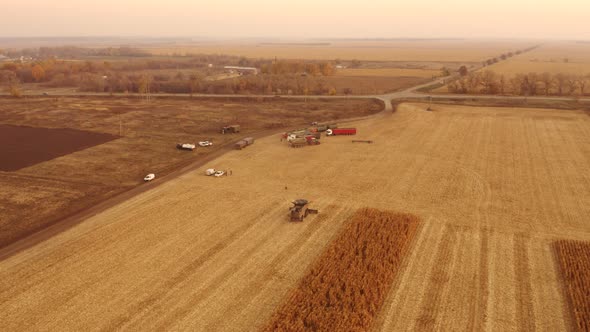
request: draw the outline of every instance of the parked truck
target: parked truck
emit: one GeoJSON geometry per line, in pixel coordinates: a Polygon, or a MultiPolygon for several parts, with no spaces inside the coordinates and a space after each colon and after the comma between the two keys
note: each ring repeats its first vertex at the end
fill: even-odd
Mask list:
{"type": "Polygon", "coordinates": [[[233,133],[239,133],[240,131],[240,125],[231,125],[223,127],[222,128],[221,132],[222,134],[233,133]]]}
{"type": "Polygon", "coordinates": [[[179,143],[176,145],[177,149],[185,150],[189,150],[191,151],[195,149],[196,147],[196,145],[195,144],[183,143],[179,143]]]}
{"type": "Polygon", "coordinates": [[[252,137],[248,137],[239,141],[234,145],[235,149],[241,150],[242,149],[254,143],[254,138],[252,137]]]}
{"type": "Polygon", "coordinates": [[[326,130],[326,134],[327,136],[344,135],[356,135],[357,129],[355,128],[333,128],[335,129],[330,129],[326,130]]]}

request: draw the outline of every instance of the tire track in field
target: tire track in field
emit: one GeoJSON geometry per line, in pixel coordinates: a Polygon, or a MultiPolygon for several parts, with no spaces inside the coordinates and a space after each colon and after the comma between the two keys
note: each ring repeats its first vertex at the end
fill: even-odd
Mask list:
{"type": "MultiPolygon", "coordinates": [[[[166,310],[166,319],[160,322],[155,330],[169,330],[174,323],[180,321],[200,304],[206,301],[234,275],[239,271],[249,268],[242,264],[232,264],[230,267],[217,276],[205,287],[197,292],[187,303],[183,303],[182,307],[177,307],[166,310]]],[[[276,227],[268,228],[266,233],[263,238],[259,238],[254,246],[247,250],[241,251],[239,255],[245,259],[260,251],[261,247],[267,244],[269,240],[275,236],[277,231],[276,229],[280,227],[280,223],[276,223],[276,227]]],[[[313,232],[317,231],[321,224],[312,223],[311,226],[313,232]]],[[[261,289],[257,288],[255,289],[257,292],[261,289]]]]}
{"type": "MultiPolygon", "coordinates": [[[[588,169],[588,164],[580,165],[578,161],[583,158],[583,154],[580,154],[579,147],[576,141],[571,139],[571,131],[569,127],[562,129],[559,122],[552,124],[556,132],[562,142],[560,149],[552,149],[554,155],[565,154],[567,157],[567,162],[559,162],[560,173],[563,177],[560,182],[560,186],[565,189],[561,192],[569,192],[568,199],[576,202],[576,211],[584,211],[587,205],[585,200],[589,197],[583,193],[588,193],[589,183],[588,178],[580,175],[577,170],[588,169]],[[572,195],[572,192],[577,193],[572,195]]],[[[569,212],[568,214],[570,221],[573,216],[569,212]]],[[[571,212],[571,208],[565,211],[571,212]]]]}
{"type": "MultiPolygon", "coordinates": [[[[552,167],[553,163],[551,158],[555,156],[553,153],[548,153],[551,148],[551,144],[544,136],[543,139],[539,138],[538,130],[534,132],[537,136],[536,138],[539,144],[544,167],[547,171],[548,175],[546,178],[548,183],[544,188],[541,188],[541,193],[548,193],[553,197],[549,201],[554,205],[550,209],[554,216],[552,217],[553,225],[562,225],[563,221],[568,219],[564,215],[563,211],[567,211],[568,209],[563,207],[562,201],[558,195],[559,191],[555,180],[559,178],[559,172],[554,172],[552,167]],[[550,190],[548,190],[547,186],[550,186],[550,190]]],[[[544,128],[543,133],[546,136],[550,134],[549,141],[554,141],[551,138],[551,131],[547,128],[547,124],[546,120],[541,122],[544,128]]],[[[552,231],[558,231],[559,227],[555,227],[552,231]]],[[[544,199],[545,202],[549,200],[544,199]]]]}
{"type": "MultiPolygon", "coordinates": [[[[436,154],[432,152],[439,147],[440,137],[447,137],[450,130],[450,125],[447,121],[443,127],[436,127],[436,130],[426,139],[422,138],[422,142],[418,139],[414,138],[411,142],[416,142],[409,145],[414,146],[420,146],[422,152],[417,154],[415,148],[410,151],[404,151],[409,155],[414,155],[416,167],[415,171],[412,175],[411,173],[413,181],[409,180],[399,181],[403,183],[407,183],[405,190],[401,191],[401,197],[405,200],[412,200],[411,196],[418,184],[416,179],[420,179],[425,171],[426,172],[430,166],[429,162],[436,154]]],[[[442,122],[438,119],[435,118],[430,120],[436,125],[442,122]]],[[[424,126],[420,132],[426,131],[428,129],[424,126]]]]}
{"type": "Polygon", "coordinates": [[[516,316],[517,330],[522,331],[535,331],[536,329],[534,309],[532,297],[532,291],[530,267],[528,253],[528,242],[531,239],[523,234],[516,234],[513,239],[515,260],[516,292],[515,307],[516,305],[516,316]]]}
{"type": "MultiPolygon", "coordinates": [[[[168,294],[174,291],[176,287],[184,282],[215,255],[228,247],[240,238],[245,233],[254,228],[259,220],[258,215],[233,231],[226,237],[222,239],[215,245],[207,250],[173,276],[167,280],[156,289],[158,290],[147,297],[129,308],[125,308],[125,312],[129,312],[132,314],[122,314],[110,322],[102,331],[107,331],[118,330],[133,319],[135,313],[147,313],[163,298],[168,294]]],[[[278,212],[281,206],[276,206],[273,212],[278,212]]]]}
{"type": "Polygon", "coordinates": [[[401,311],[411,308],[417,308],[417,300],[422,299],[423,295],[421,291],[425,289],[427,285],[426,277],[430,267],[434,262],[434,254],[438,251],[443,234],[439,234],[435,228],[435,223],[430,216],[427,221],[422,223],[417,231],[414,242],[411,246],[407,256],[400,268],[400,273],[388,291],[389,294],[384,303],[380,314],[377,318],[373,327],[372,331],[386,331],[395,330],[399,321],[403,320],[405,314],[407,316],[415,315],[415,310],[411,310],[411,313],[407,314],[401,311]],[[415,276],[424,276],[422,279],[415,276]],[[431,251],[433,255],[428,255],[431,251]]]}
{"type": "Polygon", "coordinates": [[[438,315],[438,309],[442,304],[444,291],[448,288],[450,277],[450,267],[452,264],[452,255],[457,244],[454,232],[449,226],[445,226],[444,234],[441,241],[441,245],[435,259],[428,287],[428,291],[424,294],[420,306],[421,315],[416,319],[414,329],[424,331],[433,331],[436,327],[436,319],[438,315]]]}
{"type": "Polygon", "coordinates": [[[477,287],[475,291],[475,297],[477,300],[476,305],[471,306],[470,315],[471,318],[467,327],[466,331],[481,331],[485,330],[486,322],[486,318],[485,320],[489,298],[489,260],[488,256],[489,250],[489,230],[485,229],[479,230],[481,238],[479,257],[479,262],[477,287]]]}
{"type": "MultiPolygon", "coordinates": [[[[257,296],[260,296],[265,285],[268,285],[269,281],[273,278],[274,273],[273,269],[262,271],[261,275],[256,277],[256,282],[249,285],[236,297],[241,300],[234,303],[226,307],[224,311],[212,322],[208,324],[205,329],[210,331],[214,329],[225,321],[231,316],[235,317],[240,315],[257,296]]],[[[314,224],[306,229],[298,238],[279,253],[269,264],[270,267],[277,266],[283,262],[289,261],[289,258],[294,256],[294,253],[298,252],[305,243],[310,238],[327,224],[328,215],[320,215],[321,219],[312,221],[314,224]]],[[[343,218],[351,212],[352,208],[339,208],[339,210],[332,219],[343,218]]],[[[332,212],[337,209],[336,205],[331,205],[325,210],[332,212]]],[[[312,266],[313,260],[309,262],[309,266],[312,266]]],[[[294,282],[294,288],[299,283],[294,282]]],[[[289,289],[285,292],[288,296],[289,289]]],[[[329,245],[331,240],[325,243],[329,245]]],[[[319,257],[322,252],[317,253],[319,257]]],[[[335,236],[340,232],[336,231],[335,236]]],[[[343,223],[340,228],[345,225],[343,223]]]]}
{"type": "MultiPolygon", "coordinates": [[[[208,299],[227,281],[237,272],[248,268],[248,266],[242,265],[238,266],[236,265],[231,269],[226,271],[216,278],[212,283],[202,290],[190,301],[170,314],[173,316],[157,326],[156,330],[165,330],[170,329],[175,322],[178,322],[188,315],[197,306],[208,299]]],[[[272,232],[257,242],[257,244],[246,252],[242,252],[240,256],[248,257],[256,252],[267,243],[269,239],[275,236],[275,232],[272,232]]],[[[318,223],[313,219],[311,226],[300,235],[295,242],[301,245],[307,239],[302,236],[306,233],[313,234],[324,224],[318,223]]],[[[281,251],[279,257],[283,258],[288,256],[291,252],[281,251]]],[[[261,289],[256,287],[251,287],[249,292],[258,293],[261,289]]],[[[276,259],[271,260],[275,264],[276,259]]],[[[318,217],[322,216],[321,213],[318,217]]]]}

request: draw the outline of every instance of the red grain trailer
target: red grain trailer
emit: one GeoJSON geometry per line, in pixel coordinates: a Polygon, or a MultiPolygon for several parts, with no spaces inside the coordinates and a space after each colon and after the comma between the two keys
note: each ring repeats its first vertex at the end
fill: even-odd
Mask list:
{"type": "Polygon", "coordinates": [[[357,128],[336,128],[332,129],[328,129],[326,132],[327,137],[328,136],[343,135],[356,135],[357,130],[355,129],[357,128]]]}

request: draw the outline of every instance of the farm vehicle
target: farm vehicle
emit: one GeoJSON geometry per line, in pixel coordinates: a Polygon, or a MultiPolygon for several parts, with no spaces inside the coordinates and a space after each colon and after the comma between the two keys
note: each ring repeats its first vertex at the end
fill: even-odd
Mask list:
{"type": "Polygon", "coordinates": [[[211,176],[220,177],[226,174],[226,171],[220,170],[216,170],[212,168],[211,169],[207,169],[205,173],[207,176],[211,176]]]}
{"type": "Polygon", "coordinates": [[[309,137],[313,137],[318,140],[322,137],[320,132],[313,132],[306,130],[298,130],[296,131],[295,131],[283,133],[282,137],[288,141],[286,142],[290,142],[298,138],[309,137]]]}
{"type": "Polygon", "coordinates": [[[356,135],[357,131],[357,129],[355,128],[333,128],[335,129],[330,129],[326,130],[326,134],[327,136],[346,135],[356,135]]]}
{"type": "Polygon", "coordinates": [[[212,142],[207,140],[208,141],[202,141],[198,142],[198,145],[202,147],[212,146],[213,144],[212,142]]]}
{"type": "Polygon", "coordinates": [[[321,132],[327,131],[329,129],[333,129],[338,128],[338,127],[336,123],[332,123],[330,124],[317,124],[313,127],[311,128],[315,128],[316,131],[321,132]]]}
{"type": "Polygon", "coordinates": [[[235,133],[239,133],[240,131],[240,125],[228,125],[230,126],[226,126],[222,127],[221,132],[222,134],[235,133]]]}
{"type": "Polygon", "coordinates": [[[235,143],[234,148],[240,150],[254,143],[254,138],[252,137],[247,137],[235,143]]]}
{"type": "Polygon", "coordinates": [[[180,143],[176,145],[177,149],[183,150],[187,150],[191,151],[195,149],[196,147],[196,145],[194,144],[184,143],[180,143]]]}
{"type": "Polygon", "coordinates": [[[293,206],[289,208],[290,214],[290,221],[303,221],[305,217],[306,217],[310,214],[317,214],[320,212],[316,209],[310,209],[308,206],[310,202],[305,199],[298,199],[292,202],[293,206]]]}
{"type": "Polygon", "coordinates": [[[302,147],[308,145],[319,145],[320,141],[313,136],[309,135],[308,136],[295,138],[289,142],[291,147],[296,147],[294,148],[302,147]]]}

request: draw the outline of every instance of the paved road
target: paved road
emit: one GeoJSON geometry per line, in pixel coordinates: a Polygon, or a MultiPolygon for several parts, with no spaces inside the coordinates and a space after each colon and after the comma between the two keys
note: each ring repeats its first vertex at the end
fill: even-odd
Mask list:
{"type": "MultiPolygon", "coordinates": [[[[590,102],[590,98],[539,96],[526,97],[520,96],[482,95],[460,94],[430,94],[418,92],[421,89],[436,84],[442,84],[457,78],[456,74],[449,76],[438,78],[429,82],[391,93],[370,95],[351,95],[345,96],[339,95],[335,96],[323,95],[278,95],[258,94],[246,95],[224,94],[193,94],[192,97],[197,98],[218,98],[222,99],[233,98],[277,98],[300,99],[376,99],[385,102],[385,111],[392,110],[392,101],[399,100],[459,100],[501,100],[530,101],[577,101],[590,102]]],[[[111,94],[109,93],[79,92],[74,91],[70,92],[63,92],[47,95],[50,97],[74,97],[78,96],[83,97],[90,96],[105,97],[109,96],[122,97],[131,97],[138,98],[140,94],[116,93],[111,94]]],[[[180,98],[191,98],[191,94],[173,93],[159,93],[151,95],[153,97],[180,98]]],[[[41,92],[25,92],[23,96],[44,96],[41,92]]],[[[8,96],[8,93],[0,93],[0,96],[8,96]]]]}

